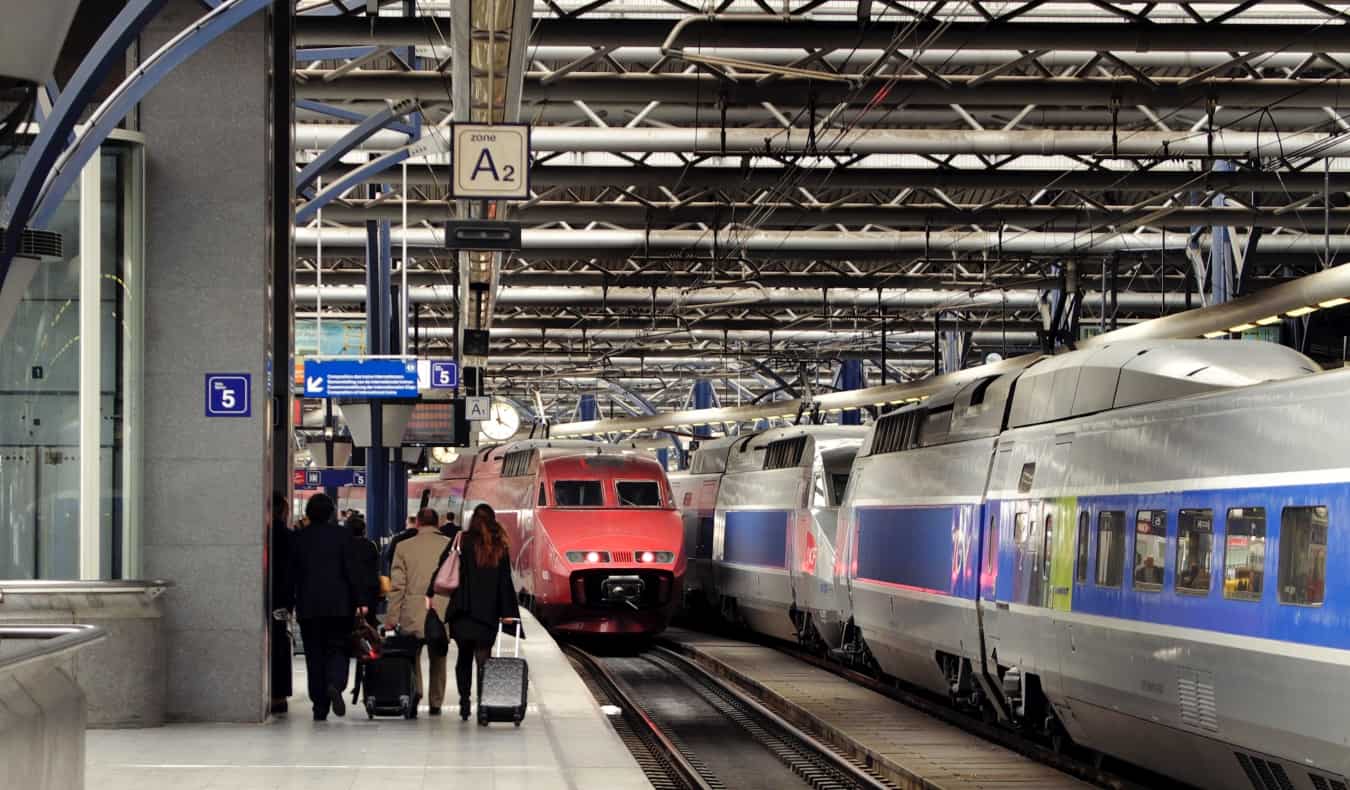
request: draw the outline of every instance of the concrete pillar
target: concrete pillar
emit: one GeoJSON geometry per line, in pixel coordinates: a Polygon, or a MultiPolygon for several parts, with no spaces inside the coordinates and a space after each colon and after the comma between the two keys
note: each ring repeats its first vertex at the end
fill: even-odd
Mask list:
{"type": "MultiPolygon", "coordinates": [[[[167,715],[172,719],[256,722],[265,719],[268,699],[265,557],[273,439],[267,382],[271,319],[272,232],[268,198],[272,184],[269,156],[269,20],[257,14],[176,68],[140,105],[140,125],[147,138],[143,532],[145,576],[177,583],[164,595],[167,651],[167,715]],[[251,375],[250,418],[205,418],[204,373],[238,373],[251,375]]],[[[202,15],[204,6],[196,0],[171,0],[142,36],[140,51],[152,52],[202,15]]],[[[278,360],[277,382],[285,387],[292,372],[278,360]]],[[[283,167],[292,161],[289,149],[276,155],[283,167]]]]}
{"type": "MultiPolygon", "coordinates": [[[[866,379],[862,359],[846,359],[842,361],[838,376],[838,389],[842,391],[860,389],[866,386],[866,379]]],[[[860,411],[856,409],[842,411],[840,418],[840,425],[862,425],[862,416],[860,411]]]]}

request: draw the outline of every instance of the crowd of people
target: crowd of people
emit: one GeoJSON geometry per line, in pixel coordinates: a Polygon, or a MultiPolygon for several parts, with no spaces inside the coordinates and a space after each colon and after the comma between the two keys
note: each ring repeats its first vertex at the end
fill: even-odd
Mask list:
{"type": "MultiPolygon", "coordinates": [[[[408,527],[389,541],[383,552],[367,535],[366,519],[356,511],[338,512],[330,496],[317,493],[307,501],[304,516],[293,529],[287,526],[287,501],[278,495],[272,501],[271,548],[272,649],[271,653],[272,713],[286,713],[292,690],[289,621],[294,613],[303,645],[314,721],[325,721],[330,713],[343,717],[354,628],[361,622],[422,640],[429,609],[437,613],[457,647],[455,674],[461,719],[469,719],[475,663],[480,673],[502,624],[519,618],[506,534],[489,505],[477,505],[463,533],[448,513],[443,523],[437,511],[425,507],[409,520],[408,527]],[[459,586],[451,596],[437,595],[433,583],[443,563],[460,562],[459,586]]],[[[423,649],[414,662],[417,694],[428,701],[430,715],[440,715],[446,692],[448,656],[423,649]],[[429,674],[423,675],[421,652],[428,653],[429,674]]]]}

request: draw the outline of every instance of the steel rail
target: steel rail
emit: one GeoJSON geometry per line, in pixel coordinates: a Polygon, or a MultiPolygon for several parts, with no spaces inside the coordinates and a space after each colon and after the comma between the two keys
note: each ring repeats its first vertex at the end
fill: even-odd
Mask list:
{"type": "Polygon", "coordinates": [[[647,714],[645,710],[605,667],[594,656],[575,646],[568,645],[563,648],[565,653],[582,663],[610,698],[619,702],[626,712],[640,724],[655,743],[678,775],[678,779],[694,790],[715,790],[653,719],[647,714]]]}

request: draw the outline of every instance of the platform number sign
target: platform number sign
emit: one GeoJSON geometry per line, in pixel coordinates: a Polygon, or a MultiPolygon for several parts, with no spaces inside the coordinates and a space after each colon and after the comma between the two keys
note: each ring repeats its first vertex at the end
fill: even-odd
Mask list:
{"type": "Polygon", "coordinates": [[[251,417],[251,373],[207,373],[205,377],[205,416],[210,417],[251,417]]]}
{"type": "Polygon", "coordinates": [[[434,361],[430,361],[430,385],[432,389],[453,389],[459,386],[458,364],[454,361],[434,361]]]}
{"type": "Polygon", "coordinates": [[[530,127],[526,124],[454,124],[452,154],[453,164],[452,195],[456,198],[525,199],[529,198],[529,151],[530,127]]]}

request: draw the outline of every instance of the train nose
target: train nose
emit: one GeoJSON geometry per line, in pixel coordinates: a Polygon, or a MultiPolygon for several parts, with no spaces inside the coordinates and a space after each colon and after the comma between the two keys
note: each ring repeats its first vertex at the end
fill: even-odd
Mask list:
{"type": "Polygon", "coordinates": [[[604,600],[609,603],[624,604],[636,609],[645,589],[645,583],[641,577],[634,575],[613,575],[601,580],[601,593],[604,600]]]}

